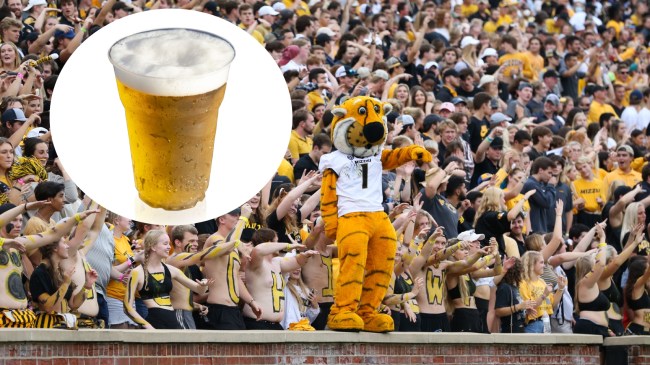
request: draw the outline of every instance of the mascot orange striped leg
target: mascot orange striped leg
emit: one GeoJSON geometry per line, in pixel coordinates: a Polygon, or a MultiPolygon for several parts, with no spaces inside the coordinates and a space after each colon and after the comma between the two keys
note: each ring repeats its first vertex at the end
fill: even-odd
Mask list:
{"type": "Polygon", "coordinates": [[[385,294],[391,277],[396,249],[396,236],[392,225],[384,212],[372,212],[368,213],[350,213],[339,218],[337,234],[338,255],[340,259],[340,272],[337,280],[335,302],[331,309],[328,319],[328,327],[334,330],[354,331],[387,332],[394,330],[393,319],[388,315],[378,313],[378,309],[385,294]]]}

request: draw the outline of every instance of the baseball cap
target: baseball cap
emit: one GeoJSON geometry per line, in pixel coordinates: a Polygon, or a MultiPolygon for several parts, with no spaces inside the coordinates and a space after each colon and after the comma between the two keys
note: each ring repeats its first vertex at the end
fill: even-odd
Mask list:
{"type": "Polygon", "coordinates": [[[496,97],[492,97],[490,101],[490,108],[493,109],[498,109],[499,105],[499,101],[496,97]]]}
{"type": "Polygon", "coordinates": [[[392,69],[399,66],[404,66],[403,62],[396,57],[390,57],[386,62],[387,65],[389,69],[392,69]]]}
{"type": "Polygon", "coordinates": [[[474,229],[466,231],[459,233],[458,235],[458,239],[462,241],[469,241],[467,242],[480,241],[486,238],[485,237],[484,234],[477,234],[474,229]]]}
{"type": "Polygon", "coordinates": [[[286,9],[286,5],[281,1],[276,1],[272,6],[273,9],[279,12],[286,9]]]}
{"type": "Polygon", "coordinates": [[[373,76],[376,76],[381,78],[387,81],[389,80],[389,76],[387,72],[384,70],[380,69],[373,71],[373,76]]]}
{"type": "Polygon", "coordinates": [[[633,90],[630,94],[629,98],[631,99],[629,100],[639,101],[643,99],[643,94],[641,91],[637,90],[633,90]]]}
{"type": "Polygon", "coordinates": [[[554,94],[548,94],[545,99],[545,102],[551,102],[554,106],[558,106],[560,104],[560,100],[558,96],[554,94]]]}
{"type": "Polygon", "coordinates": [[[503,138],[496,136],[490,144],[490,147],[494,149],[502,149],[504,145],[503,142],[503,138]]]}
{"type": "Polygon", "coordinates": [[[594,93],[599,91],[603,91],[607,90],[606,86],[595,84],[592,86],[592,92],[594,93]]]}
{"type": "Polygon", "coordinates": [[[401,122],[404,127],[408,126],[409,125],[414,125],[415,122],[414,121],[413,117],[407,114],[404,114],[397,117],[396,122],[401,122]]]}
{"type": "Polygon", "coordinates": [[[491,124],[498,124],[504,122],[508,122],[512,121],[512,118],[502,113],[498,112],[493,114],[492,114],[490,118],[491,124]]]}
{"type": "Polygon", "coordinates": [[[632,147],[624,144],[625,145],[619,145],[621,146],[617,147],[616,152],[626,152],[632,156],[634,156],[634,153],[632,147]]]}
{"type": "Polygon", "coordinates": [[[453,104],[449,102],[443,102],[440,107],[440,111],[445,110],[447,110],[453,113],[454,111],[455,113],[455,108],[454,104],[453,104]]]}
{"type": "Polygon", "coordinates": [[[29,11],[33,6],[46,5],[47,5],[47,2],[44,0],[31,0],[27,3],[29,4],[22,10],[25,11],[29,11]]]}
{"type": "Polygon", "coordinates": [[[357,69],[357,73],[360,79],[364,79],[369,77],[371,73],[368,67],[361,67],[357,69]]]}
{"type": "Polygon", "coordinates": [[[454,106],[458,104],[463,103],[466,105],[468,104],[466,99],[462,97],[454,97],[451,102],[454,106]]]}
{"type": "Polygon", "coordinates": [[[3,123],[8,122],[18,121],[22,121],[23,122],[27,120],[23,111],[23,110],[16,108],[11,108],[13,109],[9,109],[3,113],[1,118],[3,123]]]}
{"type": "MultiPolygon", "coordinates": [[[[425,181],[420,183],[421,185],[426,186],[428,183],[441,169],[440,167],[434,167],[426,171],[425,176],[425,181]]],[[[445,174],[446,176],[442,179],[441,184],[448,182],[448,181],[452,175],[449,175],[445,174]]]]}
{"type": "Polygon", "coordinates": [[[352,77],[357,76],[357,72],[355,70],[348,66],[342,66],[337,69],[335,73],[335,77],[340,77],[347,76],[352,77]]]}
{"type": "Polygon", "coordinates": [[[325,34],[326,34],[331,37],[334,37],[335,35],[334,31],[331,29],[327,27],[322,27],[317,30],[316,35],[325,34]]]}
{"type": "Polygon", "coordinates": [[[217,3],[213,1],[207,1],[209,2],[205,3],[203,10],[205,11],[205,10],[209,11],[209,13],[213,15],[217,15],[219,12],[219,8],[217,3]]]}
{"type": "Polygon", "coordinates": [[[498,53],[497,53],[496,49],[492,48],[487,48],[481,53],[480,58],[482,59],[485,57],[493,56],[498,57],[498,53]]]}
{"type": "Polygon", "coordinates": [[[258,14],[261,18],[261,16],[270,15],[276,16],[280,14],[280,13],[270,6],[266,5],[264,5],[258,10],[258,14]]]}
{"type": "Polygon", "coordinates": [[[555,51],[557,50],[551,50],[546,52],[546,58],[560,58],[559,54],[555,51]]]}
{"type": "Polygon", "coordinates": [[[474,45],[478,45],[480,43],[478,40],[471,36],[466,36],[462,38],[460,45],[461,49],[465,48],[468,46],[474,45]]]}
{"type": "Polygon", "coordinates": [[[439,66],[437,62],[433,61],[428,61],[424,66],[424,70],[426,71],[432,67],[439,68],[439,66]]]}
{"type": "Polygon", "coordinates": [[[27,133],[27,138],[36,138],[49,132],[48,131],[46,128],[40,127],[36,127],[27,133]]]}
{"type": "Polygon", "coordinates": [[[479,85],[478,83],[478,88],[482,88],[485,84],[495,82],[497,81],[496,77],[492,75],[483,75],[480,80],[479,85]]]}

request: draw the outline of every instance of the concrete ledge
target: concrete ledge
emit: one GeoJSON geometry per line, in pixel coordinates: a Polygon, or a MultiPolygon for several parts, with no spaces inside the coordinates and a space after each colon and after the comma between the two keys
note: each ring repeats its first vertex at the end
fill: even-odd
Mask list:
{"type": "Polygon", "coordinates": [[[604,345],[607,346],[646,346],[650,345],[650,336],[624,336],[620,337],[612,337],[604,339],[604,345]]]}
{"type": "MultiPolygon", "coordinates": [[[[247,343],[266,344],[289,343],[380,343],[403,344],[471,344],[483,345],[496,344],[572,345],[600,345],[604,342],[600,336],[592,335],[557,334],[497,334],[449,333],[401,333],[379,334],[362,332],[358,333],[326,331],[310,332],[278,331],[197,331],[155,330],[60,330],[25,329],[1,329],[0,334],[0,343],[64,342],[85,343],[196,343],[247,343]]],[[[605,341],[616,340],[637,341],[633,344],[650,344],[650,335],[609,339],[605,341]]]]}

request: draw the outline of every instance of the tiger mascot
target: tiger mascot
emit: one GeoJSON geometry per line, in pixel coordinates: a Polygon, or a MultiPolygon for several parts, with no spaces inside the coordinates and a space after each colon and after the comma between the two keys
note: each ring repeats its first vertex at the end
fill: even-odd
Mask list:
{"type": "Polygon", "coordinates": [[[382,332],[394,331],[393,319],[387,314],[378,313],[378,309],[389,285],[397,246],[396,233],[382,205],[382,170],[391,170],[411,160],[430,162],[432,158],[430,153],[422,147],[414,145],[394,150],[383,149],[387,132],[386,114],[392,110],[392,106],[369,97],[361,96],[346,100],[332,110],[334,117],[331,128],[332,141],[337,150],[321,157],[319,169],[323,174],[321,189],[321,210],[327,237],[337,241],[340,270],[336,284],[335,298],[326,324],[331,330],[382,332]]]}

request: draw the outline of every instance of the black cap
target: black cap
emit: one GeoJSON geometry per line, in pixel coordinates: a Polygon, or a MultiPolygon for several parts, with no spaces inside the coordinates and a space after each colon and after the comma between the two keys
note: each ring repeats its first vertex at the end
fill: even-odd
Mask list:
{"type": "Polygon", "coordinates": [[[503,142],[502,138],[497,136],[493,140],[490,144],[490,147],[493,148],[498,149],[502,149],[503,147],[503,142]]]}
{"type": "Polygon", "coordinates": [[[218,5],[217,3],[213,1],[208,1],[204,6],[203,10],[207,10],[210,14],[214,15],[218,15],[219,14],[219,10],[218,5]]]}
{"type": "Polygon", "coordinates": [[[129,7],[126,3],[122,2],[116,2],[112,7],[112,11],[114,12],[117,10],[124,10],[128,12],[132,12],[133,10],[133,8],[129,7]]]}
{"type": "Polygon", "coordinates": [[[387,120],[387,122],[391,123],[395,123],[395,121],[399,115],[399,114],[394,111],[390,111],[386,116],[387,120]]]}

